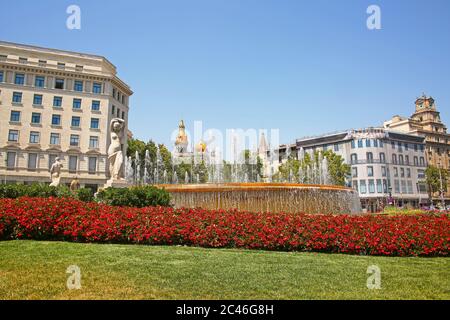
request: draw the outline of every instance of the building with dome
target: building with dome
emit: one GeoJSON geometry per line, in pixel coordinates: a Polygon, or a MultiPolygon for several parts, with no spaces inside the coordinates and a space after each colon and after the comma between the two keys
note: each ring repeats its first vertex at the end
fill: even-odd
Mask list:
{"type": "Polygon", "coordinates": [[[175,165],[180,165],[178,164],[184,163],[188,164],[205,162],[209,161],[211,156],[207,149],[207,144],[202,139],[194,146],[189,151],[189,141],[188,136],[186,132],[186,128],[183,120],[180,120],[178,128],[178,132],[177,136],[175,140],[175,146],[173,154],[173,160],[175,165]]]}

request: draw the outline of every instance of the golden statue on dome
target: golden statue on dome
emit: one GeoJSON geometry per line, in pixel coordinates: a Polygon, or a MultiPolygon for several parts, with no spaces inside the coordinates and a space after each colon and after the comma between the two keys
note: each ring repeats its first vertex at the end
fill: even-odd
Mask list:
{"type": "Polygon", "coordinates": [[[177,138],[176,136],[175,146],[177,153],[182,154],[187,153],[188,142],[188,138],[186,133],[185,131],[185,127],[184,122],[182,119],[179,124],[179,128],[177,138]]]}

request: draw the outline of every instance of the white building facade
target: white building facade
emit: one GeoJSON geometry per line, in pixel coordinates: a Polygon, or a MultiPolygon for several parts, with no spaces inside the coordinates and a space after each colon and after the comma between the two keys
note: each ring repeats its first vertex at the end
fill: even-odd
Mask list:
{"type": "Polygon", "coordinates": [[[285,158],[284,154],[287,147],[294,153],[298,153],[301,148],[307,153],[309,152],[331,150],[342,157],[347,164],[351,166],[351,175],[347,180],[347,186],[354,188],[358,191],[361,199],[362,208],[368,211],[375,212],[381,210],[386,204],[391,203],[398,206],[408,206],[417,207],[428,202],[428,196],[425,181],[426,162],[424,137],[410,134],[390,131],[383,128],[369,128],[361,130],[350,130],[314,137],[298,139],[295,145],[280,146],[279,155],[271,171],[276,172],[278,167],[285,158]]]}
{"type": "Polygon", "coordinates": [[[63,167],[61,174],[61,182],[67,184],[77,176],[81,186],[96,189],[104,184],[109,177],[108,169],[107,150],[110,143],[109,124],[112,118],[121,118],[125,120],[125,133],[128,129],[129,98],[132,94],[131,88],[117,77],[116,67],[105,58],[100,56],[4,42],[0,42],[0,177],[2,183],[31,183],[35,182],[50,183],[49,169],[56,157],[60,157],[63,167]]]}

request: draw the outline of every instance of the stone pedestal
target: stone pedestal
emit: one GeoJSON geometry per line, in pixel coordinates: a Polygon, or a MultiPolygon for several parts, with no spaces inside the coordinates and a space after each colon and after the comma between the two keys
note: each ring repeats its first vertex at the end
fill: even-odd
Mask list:
{"type": "Polygon", "coordinates": [[[118,188],[127,188],[130,186],[127,182],[127,181],[123,179],[119,180],[115,180],[111,179],[107,181],[104,187],[105,188],[111,187],[118,188]]]}

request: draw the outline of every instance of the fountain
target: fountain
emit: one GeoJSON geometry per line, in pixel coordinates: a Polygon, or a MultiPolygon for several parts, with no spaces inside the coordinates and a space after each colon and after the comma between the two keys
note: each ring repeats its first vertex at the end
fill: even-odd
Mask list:
{"type": "MultiPolygon", "coordinates": [[[[316,156],[316,160],[309,165],[301,165],[297,173],[290,168],[283,179],[279,174],[275,175],[273,164],[278,154],[273,150],[268,153],[267,162],[270,166],[267,171],[267,175],[261,177],[256,169],[256,157],[251,156],[246,160],[242,157],[236,157],[232,164],[226,164],[221,161],[212,161],[208,156],[204,162],[199,163],[191,159],[180,172],[176,164],[166,169],[159,147],[153,161],[147,151],[142,161],[137,152],[134,159],[127,158],[125,163],[126,179],[136,184],[153,184],[170,192],[172,197],[172,202],[175,207],[187,207],[191,208],[200,207],[206,209],[236,209],[257,212],[286,212],[320,214],[355,214],[361,212],[359,197],[357,191],[345,187],[330,185],[332,181],[329,174],[327,158],[321,153],[316,156]],[[203,183],[206,178],[209,183],[203,183]]],[[[296,155],[298,160],[303,160],[306,155],[304,150],[300,149],[296,155]]],[[[289,159],[292,155],[289,149],[285,155],[284,159],[289,159]]],[[[314,155],[308,154],[309,158],[314,160],[314,155]]]]}

